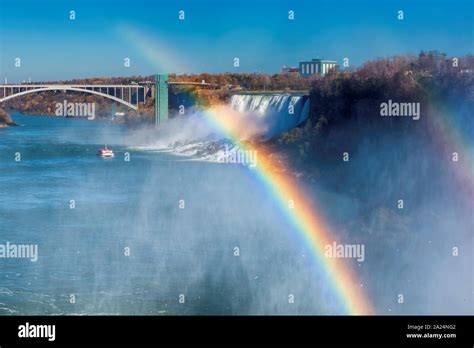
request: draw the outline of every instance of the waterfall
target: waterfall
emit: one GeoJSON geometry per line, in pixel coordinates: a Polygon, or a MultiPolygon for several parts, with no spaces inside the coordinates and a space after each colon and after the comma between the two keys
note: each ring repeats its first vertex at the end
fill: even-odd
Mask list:
{"type": "Polygon", "coordinates": [[[309,116],[309,97],[302,95],[279,94],[265,95],[238,94],[231,96],[230,105],[233,109],[247,117],[258,118],[258,121],[264,125],[266,129],[266,137],[271,138],[296,127],[303,123],[309,116]]]}

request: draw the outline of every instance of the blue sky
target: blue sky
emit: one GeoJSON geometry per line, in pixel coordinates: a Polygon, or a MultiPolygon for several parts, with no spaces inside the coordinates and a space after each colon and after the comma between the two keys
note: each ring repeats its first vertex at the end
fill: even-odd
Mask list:
{"type": "Polygon", "coordinates": [[[319,57],[340,61],[348,56],[351,64],[357,66],[369,59],[434,49],[456,56],[474,52],[474,0],[454,1],[426,0],[324,0],[93,0],[0,0],[0,79],[7,77],[10,83],[30,78],[35,81],[104,76],[128,76],[136,74],[222,72],[254,72],[277,73],[283,65],[296,67],[299,61],[319,57]],[[397,20],[397,10],[404,10],[404,21],[397,20]],[[185,10],[185,21],[180,21],[177,15],[180,10],[185,10]],[[76,11],[76,21],[69,20],[69,10],[76,11]],[[295,20],[288,21],[288,10],[295,11],[295,20]],[[235,57],[240,58],[240,68],[235,68],[232,62],[235,57]],[[21,68],[14,67],[15,57],[21,57],[21,68]],[[131,67],[124,67],[124,58],[130,58],[131,67]]]}

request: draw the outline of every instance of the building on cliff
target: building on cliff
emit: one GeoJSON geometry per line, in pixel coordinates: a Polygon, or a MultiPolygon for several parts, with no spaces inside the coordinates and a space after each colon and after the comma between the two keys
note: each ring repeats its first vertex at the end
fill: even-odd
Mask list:
{"type": "Polygon", "coordinates": [[[317,74],[321,76],[325,76],[331,69],[335,69],[337,66],[337,61],[330,60],[326,60],[317,58],[310,61],[304,61],[299,63],[299,68],[301,76],[311,76],[317,74]]]}

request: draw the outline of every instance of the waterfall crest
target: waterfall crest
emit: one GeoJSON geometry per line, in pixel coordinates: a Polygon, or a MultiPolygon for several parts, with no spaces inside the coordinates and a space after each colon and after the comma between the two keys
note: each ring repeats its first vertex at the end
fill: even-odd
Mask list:
{"type": "Polygon", "coordinates": [[[308,118],[310,102],[308,96],[300,95],[280,94],[264,95],[236,94],[231,97],[230,106],[245,117],[256,118],[266,128],[265,137],[270,138],[274,137],[282,133],[290,130],[298,126],[308,118]]]}

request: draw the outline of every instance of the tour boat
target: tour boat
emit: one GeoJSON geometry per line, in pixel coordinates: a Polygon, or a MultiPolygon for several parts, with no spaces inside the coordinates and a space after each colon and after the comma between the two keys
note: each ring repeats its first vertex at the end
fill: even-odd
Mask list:
{"type": "Polygon", "coordinates": [[[103,157],[114,157],[114,154],[112,150],[107,148],[107,146],[106,146],[103,148],[98,150],[98,156],[103,157]]]}

